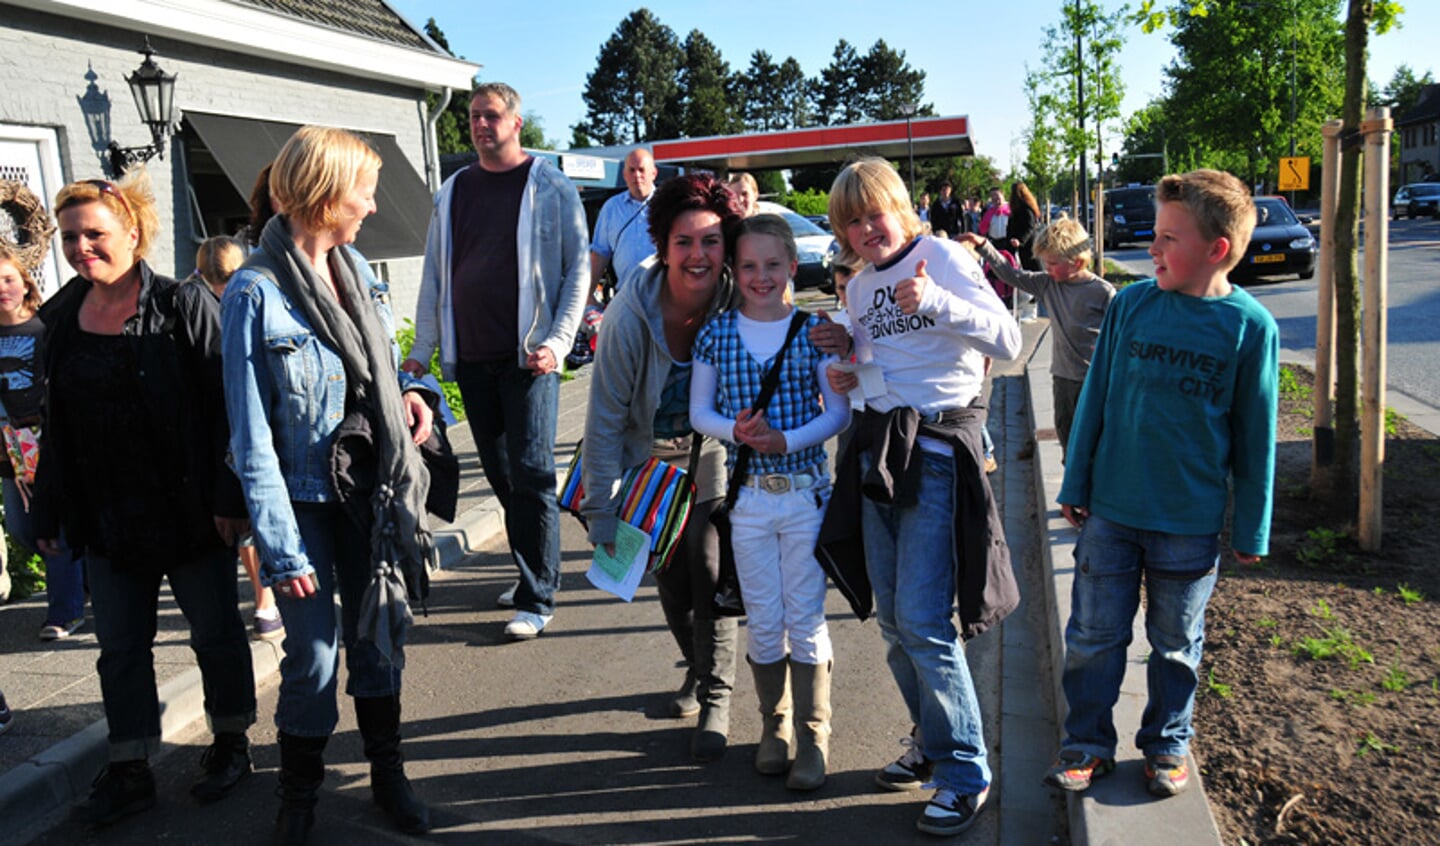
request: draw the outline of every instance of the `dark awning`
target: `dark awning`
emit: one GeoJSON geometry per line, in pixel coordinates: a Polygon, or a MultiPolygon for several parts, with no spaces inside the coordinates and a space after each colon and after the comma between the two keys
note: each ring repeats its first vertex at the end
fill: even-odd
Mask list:
{"type": "MultiPolygon", "coordinates": [[[[432,202],[430,194],[423,180],[409,163],[392,135],[355,131],[374,147],[383,160],[376,197],[377,213],[367,220],[357,239],[356,246],[366,258],[373,261],[423,255],[432,202]]],[[[241,196],[248,198],[259,170],[274,159],[283,145],[298,128],[298,124],[187,111],[184,116],[209,150],[241,196]]]]}

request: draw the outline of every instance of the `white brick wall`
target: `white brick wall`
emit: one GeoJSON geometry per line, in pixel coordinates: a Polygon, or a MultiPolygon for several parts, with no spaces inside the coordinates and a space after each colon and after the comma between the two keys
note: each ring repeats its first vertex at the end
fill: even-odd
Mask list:
{"type": "MultiPolygon", "coordinates": [[[[123,147],[149,144],[149,133],[139,118],[125,78],[141,62],[142,33],[86,23],[0,3],[0,122],[57,128],[65,181],[106,176],[105,146],[112,136],[123,147]],[[110,135],[92,141],[81,105],[93,69],[96,89],[110,98],[110,135]]],[[[153,38],[157,62],[165,71],[179,74],[176,92],[177,113],[189,110],[298,123],[320,123],[394,135],[414,171],[423,178],[423,91],[366,80],[153,38]]],[[[154,159],[149,164],[162,224],[162,233],[149,260],[159,272],[180,276],[192,270],[194,250],[185,187],[172,144],[164,160],[154,159]]],[[[389,261],[389,272],[397,317],[412,317],[421,261],[404,259],[389,261]]]]}

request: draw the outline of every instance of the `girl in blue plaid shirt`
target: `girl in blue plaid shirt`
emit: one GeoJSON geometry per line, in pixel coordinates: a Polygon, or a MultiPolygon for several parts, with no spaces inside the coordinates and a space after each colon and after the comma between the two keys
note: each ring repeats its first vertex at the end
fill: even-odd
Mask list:
{"type": "Polygon", "coordinates": [[[755,763],[760,773],[788,773],[787,786],[807,791],[824,784],[830,730],[832,649],[824,614],[826,578],[813,553],[830,489],[824,441],[842,430],[850,418],[848,400],[830,389],[824,371],[830,360],[809,341],[809,329],[819,321],[813,314],[787,347],[777,389],[764,412],[751,411],[764,377],[785,341],[795,309],[788,293],[797,265],[797,249],[791,230],[779,215],[761,215],[745,219],[738,228],[735,260],[741,308],[718,315],[700,331],[694,346],[690,404],[691,424],[697,431],[726,442],[732,473],[739,444],[749,445],[755,453],[731,515],[732,547],[748,617],[748,655],[765,724],[755,763]]]}

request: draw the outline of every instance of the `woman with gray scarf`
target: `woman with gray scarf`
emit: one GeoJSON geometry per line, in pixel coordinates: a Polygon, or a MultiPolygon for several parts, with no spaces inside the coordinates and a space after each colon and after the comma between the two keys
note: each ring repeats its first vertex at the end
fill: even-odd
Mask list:
{"type": "Polygon", "coordinates": [[[224,377],[234,467],[243,487],[262,561],[262,582],[274,588],[286,630],[277,715],[281,764],[276,842],[299,843],[307,839],[323,774],[323,750],[338,721],[336,692],[340,643],[345,645],[348,684],[371,769],[373,797],[402,831],[419,834],[429,828],[428,810],[414,794],[403,769],[399,734],[402,645],[411,616],[406,598],[423,598],[433,551],[424,508],[429,480],[416,445],[429,438],[433,415],[418,384],[399,371],[387,288],[376,281],[352,244],[365,218],[372,213],[381,160],[361,139],[341,130],[303,126],[285,145],[272,166],[268,189],[278,213],[264,226],[256,252],[232,278],[222,301],[224,377]],[[343,428],[367,430],[373,453],[349,455],[353,478],[374,478],[368,489],[339,489],[333,453],[343,428]],[[341,597],[337,624],[334,596],[341,597]]]}

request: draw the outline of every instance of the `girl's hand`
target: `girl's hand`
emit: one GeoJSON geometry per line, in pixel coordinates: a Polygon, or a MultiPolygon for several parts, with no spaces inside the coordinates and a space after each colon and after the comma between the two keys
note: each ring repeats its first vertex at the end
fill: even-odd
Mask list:
{"type": "Polygon", "coordinates": [[[1066,520],[1074,527],[1078,529],[1082,527],[1088,517],[1088,508],[1066,504],[1061,504],[1062,513],[1066,520]]]}
{"type": "Polygon", "coordinates": [[[926,288],[930,283],[930,279],[926,273],[926,261],[922,259],[917,263],[914,276],[906,279],[899,283],[895,289],[895,300],[904,315],[912,315],[916,313],[926,288]]]}
{"type": "Polygon", "coordinates": [[[433,412],[418,391],[407,391],[402,396],[407,427],[412,433],[412,442],[417,446],[423,444],[431,435],[433,423],[433,412]]]}
{"type": "Polygon", "coordinates": [[[758,452],[764,454],[785,454],[787,450],[787,444],[783,432],[772,429],[768,429],[763,433],[756,435],[742,436],[742,442],[758,452]]]}
{"type": "Polygon", "coordinates": [[[277,594],[288,599],[304,599],[316,595],[318,588],[314,573],[279,582],[274,585],[274,589],[277,594]]]}

